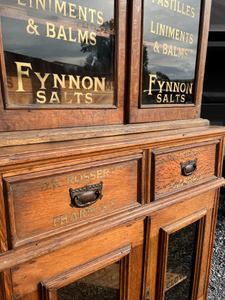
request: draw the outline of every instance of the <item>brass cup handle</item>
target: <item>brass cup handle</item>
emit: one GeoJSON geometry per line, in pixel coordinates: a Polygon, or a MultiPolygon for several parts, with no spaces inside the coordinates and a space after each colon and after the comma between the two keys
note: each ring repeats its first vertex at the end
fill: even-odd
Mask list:
{"type": "Polygon", "coordinates": [[[181,175],[188,176],[189,176],[194,173],[197,169],[197,158],[193,159],[195,160],[190,160],[186,162],[182,162],[180,163],[181,165],[181,175]]]}
{"type": "Polygon", "coordinates": [[[69,190],[70,194],[71,201],[70,205],[71,207],[75,207],[82,208],[87,207],[97,202],[97,201],[102,199],[103,195],[102,196],[103,181],[100,181],[99,183],[91,185],[87,185],[83,187],[75,189],[70,188],[69,190]]]}

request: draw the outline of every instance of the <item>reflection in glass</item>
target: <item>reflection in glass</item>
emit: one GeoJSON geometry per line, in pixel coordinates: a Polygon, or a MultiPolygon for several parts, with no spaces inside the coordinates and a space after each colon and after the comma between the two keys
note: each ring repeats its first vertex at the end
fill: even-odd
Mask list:
{"type": "Polygon", "coordinates": [[[142,104],[185,104],[194,102],[194,94],[195,71],[197,52],[201,0],[189,0],[188,4],[180,1],[144,1],[144,24],[143,47],[142,91],[142,104]]]}
{"type": "Polygon", "coordinates": [[[117,262],[91,274],[72,283],[59,289],[57,293],[58,300],[104,300],[119,300],[119,292],[120,264],[121,263],[117,262]]]}
{"type": "Polygon", "coordinates": [[[114,23],[115,5],[114,0],[101,1],[97,0],[70,0],[69,2],[57,0],[47,1],[31,1],[31,6],[29,1],[9,1],[3,0],[0,5],[2,32],[8,87],[9,104],[14,105],[50,106],[57,105],[82,105],[87,106],[96,105],[114,105],[114,71],[115,49],[115,28],[114,23]]]}
{"type": "Polygon", "coordinates": [[[195,222],[169,235],[168,255],[167,262],[166,280],[165,287],[165,300],[191,300],[191,296],[193,275],[195,260],[195,254],[196,242],[197,234],[198,222],[195,222]]]}

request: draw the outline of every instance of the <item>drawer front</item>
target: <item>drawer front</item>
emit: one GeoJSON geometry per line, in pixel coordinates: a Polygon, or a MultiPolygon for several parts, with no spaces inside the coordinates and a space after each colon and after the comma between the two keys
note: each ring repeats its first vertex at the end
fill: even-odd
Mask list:
{"type": "Polygon", "coordinates": [[[156,151],[153,152],[153,165],[154,169],[153,182],[153,192],[152,197],[156,200],[163,196],[164,197],[163,193],[169,194],[173,193],[186,187],[194,184],[199,181],[210,180],[215,174],[215,166],[217,143],[218,145],[219,141],[212,141],[214,142],[209,142],[192,145],[188,146],[178,147],[156,151]]]}
{"type": "Polygon", "coordinates": [[[97,219],[121,212],[126,209],[134,207],[138,205],[141,197],[141,185],[139,182],[141,179],[141,165],[142,154],[137,154],[132,156],[115,159],[101,161],[59,169],[55,170],[5,178],[4,180],[7,191],[7,197],[9,212],[10,229],[13,248],[29,242],[53,235],[97,219]]]}

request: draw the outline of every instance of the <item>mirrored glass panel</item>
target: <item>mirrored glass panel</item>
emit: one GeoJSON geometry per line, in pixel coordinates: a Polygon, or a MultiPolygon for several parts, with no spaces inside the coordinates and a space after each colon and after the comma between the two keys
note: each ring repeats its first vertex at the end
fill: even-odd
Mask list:
{"type": "Polygon", "coordinates": [[[7,107],[14,108],[14,107],[51,108],[57,105],[61,108],[70,106],[75,107],[97,107],[114,105],[114,72],[115,50],[115,26],[114,22],[115,0],[71,0],[67,1],[57,0],[2,0],[0,6],[2,34],[8,88],[7,99],[7,107]]]}
{"type": "Polygon", "coordinates": [[[195,260],[195,256],[197,237],[198,226],[198,222],[195,222],[169,235],[168,255],[167,260],[166,278],[165,289],[165,295],[164,300],[191,300],[192,284],[194,268],[195,260]]]}
{"type": "Polygon", "coordinates": [[[61,288],[57,292],[57,299],[60,300],[120,300],[120,262],[115,263],[110,265],[91,274],[72,283],[61,288]]]}
{"type": "Polygon", "coordinates": [[[179,0],[144,0],[144,17],[143,40],[143,55],[142,78],[142,99],[141,103],[147,105],[153,104],[157,105],[162,104],[166,105],[175,104],[186,104],[194,102],[194,95],[195,73],[197,53],[200,16],[201,0],[177,1],[179,0]]]}

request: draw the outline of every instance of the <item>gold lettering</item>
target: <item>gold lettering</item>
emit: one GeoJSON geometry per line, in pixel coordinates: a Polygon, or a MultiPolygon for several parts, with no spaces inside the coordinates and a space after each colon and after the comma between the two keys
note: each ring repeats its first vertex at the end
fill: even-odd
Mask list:
{"type": "Polygon", "coordinates": [[[44,11],[45,9],[45,0],[36,0],[36,9],[39,9],[38,4],[40,3],[41,6],[44,11]]]}
{"type": "Polygon", "coordinates": [[[17,67],[17,73],[18,83],[18,87],[17,92],[26,91],[23,88],[22,75],[27,75],[25,76],[29,77],[29,69],[33,70],[32,69],[32,67],[30,63],[19,62],[15,62],[15,63],[17,67]],[[22,67],[26,67],[29,68],[25,71],[22,71],[22,67]]]}
{"type": "Polygon", "coordinates": [[[100,26],[101,25],[104,23],[103,16],[103,12],[99,11],[97,15],[97,16],[100,21],[100,23],[97,19],[97,22],[100,26]]]}
{"type": "Polygon", "coordinates": [[[65,103],[72,103],[72,98],[71,100],[67,100],[67,92],[64,92],[64,99],[65,103]]]}
{"type": "Polygon", "coordinates": [[[57,81],[61,86],[62,88],[66,88],[65,83],[65,79],[66,75],[63,74],[62,76],[61,74],[62,78],[61,80],[57,74],[53,74],[54,80],[54,84],[53,88],[58,88],[57,81]]]}
{"type": "Polygon", "coordinates": [[[67,40],[67,39],[64,27],[63,25],[60,25],[58,33],[57,39],[61,39],[62,36],[63,38],[63,40],[67,40]]]}
{"type": "Polygon", "coordinates": [[[161,103],[162,101],[162,94],[158,94],[157,97],[157,103],[161,103]]]}
{"type": "Polygon", "coordinates": [[[89,12],[91,12],[91,23],[94,23],[93,18],[95,12],[96,15],[96,10],[92,9],[89,9],[89,12]]]}
{"type": "Polygon", "coordinates": [[[151,33],[155,33],[155,30],[153,30],[154,21],[151,21],[151,33]]]}
{"type": "Polygon", "coordinates": [[[96,175],[95,171],[91,171],[90,174],[90,178],[91,180],[95,180],[96,179],[96,175]]]}
{"type": "Polygon", "coordinates": [[[167,51],[168,45],[167,44],[163,44],[163,54],[166,55],[168,50],[167,51]]]}
{"type": "Polygon", "coordinates": [[[72,222],[74,220],[78,220],[77,216],[75,211],[73,211],[70,218],[70,222],[72,222]]]}
{"type": "Polygon", "coordinates": [[[51,187],[49,187],[49,182],[45,181],[42,181],[41,186],[41,191],[46,191],[47,189],[51,189],[51,187]]]}
{"type": "Polygon", "coordinates": [[[21,3],[21,0],[18,0],[18,5],[26,6],[26,3],[21,3]]]}
{"type": "Polygon", "coordinates": [[[85,11],[86,12],[84,12],[82,7],[80,5],[79,7],[79,19],[82,20],[81,15],[82,14],[84,21],[87,21],[87,7],[84,7],[85,11]]]}
{"type": "Polygon", "coordinates": [[[87,210],[87,216],[89,216],[91,214],[95,215],[95,206],[91,207],[88,207],[87,210]]]}
{"type": "Polygon", "coordinates": [[[53,218],[53,226],[55,227],[57,224],[58,222],[59,224],[60,218],[58,217],[59,216],[53,218]]]}
{"type": "MultiPolygon", "coordinates": [[[[69,41],[74,42],[78,41],[77,40],[77,38],[74,38],[73,40],[72,35],[72,27],[69,27],[69,41]]],[[[73,75],[68,75],[71,76],[73,75]]]]}
{"type": "Polygon", "coordinates": [[[82,32],[79,28],[78,31],[78,42],[81,43],[81,40],[84,44],[86,38],[86,44],[88,44],[88,31],[85,31],[82,35],[82,32]]]}
{"type": "Polygon", "coordinates": [[[96,33],[92,32],[90,34],[90,44],[94,46],[95,44],[96,46],[96,33]]]}
{"type": "Polygon", "coordinates": [[[73,182],[74,178],[73,176],[68,176],[67,179],[67,185],[74,184],[74,180],[73,182]]]}
{"type": "Polygon", "coordinates": [[[75,14],[76,5],[74,4],[69,3],[69,17],[76,18],[76,15],[72,15],[73,12],[75,14]]]}
{"type": "Polygon", "coordinates": [[[55,0],[55,12],[57,15],[58,12],[57,11],[58,9],[61,14],[64,9],[64,16],[66,16],[66,1],[64,1],[61,3],[61,7],[59,1],[60,0],[55,0]]]}
{"type": "Polygon", "coordinates": [[[82,175],[79,174],[75,176],[75,183],[80,183],[82,180],[82,175]]]}
{"type": "Polygon", "coordinates": [[[60,187],[60,179],[59,178],[55,178],[54,180],[53,178],[53,189],[57,188],[55,187],[60,187]]]}
{"type": "Polygon", "coordinates": [[[163,80],[163,82],[157,81],[159,85],[160,89],[159,93],[162,93],[162,88],[165,83],[163,80]]]}
{"type": "Polygon", "coordinates": [[[107,78],[101,78],[101,83],[98,77],[94,77],[94,91],[98,91],[98,86],[101,91],[105,91],[105,79],[107,78]]]}
{"type": "Polygon", "coordinates": [[[104,209],[106,210],[110,210],[110,207],[107,208],[107,204],[111,205],[110,204],[110,202],[108,200],[104,205],[104,209]]]}
{"type": "Polygon", "coordinates": [[[115,207],[115,205],[117,200],[113,201],[112,199],[111,202],[113,206],[114,209],[115,207]]]}
{"type": "Polygon", "coordinates": [[[80,96],[84,95],[82,93],[78,93],[76,92],[75,91],[74,96],[77,96],[77,103],[80,103],[80,96]]]}
{"type": "Polygon", "coordinates": [[[80,212],[80,219],[82,219],[82,217],[85,218],[87,217],[85,216],[86,210],[85,209],[81,209],[80,212]]]}
{"type": "Polygon", "coordinates": [[[104,211],[102,204],[100,204],[98,208],[97,214],[98,213],[102,211],[104,211]]]}
{"type": "Polygon", "coordinates": [[[88,181],[89,179],[89,174],[88,173],[84,173],[83,177],[83,181],[88,181]]]}
{"type": "Polygon", "coordinates": [[[56,34],[55,32],[55,28],[54,24],[46,22],[47,29],[47,33],[46,37],[53,38],[55,38],[56,34]],[[50,34],[51,31],[52,34],[50,34]]]}
{"type": "Polygon", "coordinates": [[[46,95],[45,91],[38,91],[37,94],[38,99],[37,97],[36,100],[37,102],[42,104],[46,103],[47,99],[46,100],[46,95]],[[40,100],[41,99],[43,100],[40,100]]]}
{"type": "Polygon", "coordinates": [[[92,103],[93,99],[92,98],[92,94],[91,93],[87,93],[85,96],[85,102],[89,104],[92,103]]]}
{"type": "Polygon", "coordinates": [[[166,82],[166,91],[170,90],[172,93],[172,86],[173,82],[166,82]]]}
{"type": "Polygon", "coordinates": [[[97,170],[97,178],[102,178],[102,170],[97,170]]]}
{"type": "Polygon", "coordinates": [[[49,102],[50,103],[51,103],[55,102],[60,103],[59,96],[58,98],[58,93],[56,92],[52,92],[51,98],[49,102]]]}
{"type": "Polygon", "coordinates": [[[66,215],[60,215],[60,225],[63,225],[64,221],[66,223],[68,223],[68,218],[67,220],[68,214],[64,214],[66,215]]]}
{"type": "Polygon", "coordinates": [[[93,81],[91,77],[85,76],[82,80],[82,85],[84,89],[88,89],[88,90],[92,88],[93,86],[93,81]],[[89,85],[87,85],[86,81],[89,81],[89,85]]]}
{"type": "Polygon", "coordinates": [[[74,84],[76,89],[81,89],[80,86],[80,76],[76,76],[76,80],[74,77],[75,76],[69,75],[69,89],[73,89],[73,84],[74,84]]]}
{"type": "Polygon", "coordinates": [[[108,172],[109,174],[109,169],[104,169],[103,172],[103,176],[104,178],[108,176],[109,175],[108,172]]]}
{"type": "Polygon", "coordinates": [[[46,81],[50,74],[51,73],[45,73],[44,77],[41,77],[41,74],[36,72],[33,73],[37,76],[41,83],[41,85],[40,89],[46,89],[45,84],[46,81]]]}
{"type": "Polygon", "coordinates": [[[155,80],[151,79],[153,78],[157,78],[157,76],[155,75],[149,74],[150,79],[149,82],[149,91],[148,95],[152,95],[152,84],[155,84],[155,80]]]}

